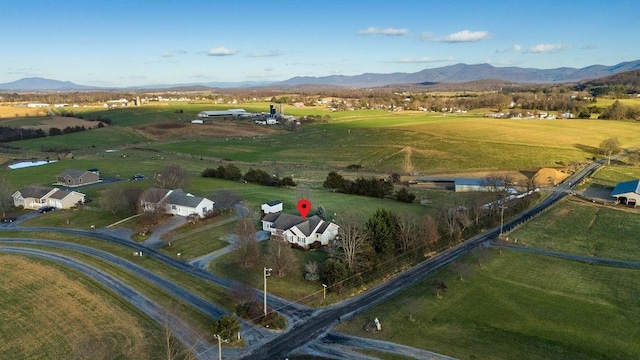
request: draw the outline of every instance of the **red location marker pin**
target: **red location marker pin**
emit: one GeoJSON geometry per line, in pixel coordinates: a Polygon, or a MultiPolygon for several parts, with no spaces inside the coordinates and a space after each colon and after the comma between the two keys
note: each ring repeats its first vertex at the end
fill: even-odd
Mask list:
{"type": "Polygon", "coordinates": [[[297,208],[300,214],[303,218],[304,219],[306,219],[307,215],[309,212],[311,208],[311,204],[309,200],[305,199],[300,199],[297,204],[297,208]]]}

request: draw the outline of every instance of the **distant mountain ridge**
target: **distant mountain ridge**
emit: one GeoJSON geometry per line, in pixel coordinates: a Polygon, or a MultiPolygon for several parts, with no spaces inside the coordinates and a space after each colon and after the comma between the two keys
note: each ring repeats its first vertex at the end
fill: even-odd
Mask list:
{"type": "MultiPolygon", "coordinates": [[[[577,68],[563,67],[551,69],[543,69],[512,67],[496,67],[489,64],[457,64],[443,67],[428,69],[412,73],[367,73],[352,76],[342,75],[336,75],[320,77],[294,77],[284,81],[276,82],[217,82],[149,85],[118,88],[122,90],[137,90],[193,88],[242,88],[261,86],[296,86],[305,85],[351,87],[377,87],[393,85],[448,83],[459,83],[486,80],[498,80],[516,83],[530,83],[545,84],[575,82],[600,78],[634,70],[640,69],[640,60],[620,63],[612,66],[594,65],[578,69],[577,68]]],[[[81,85],[68,81],[61,81],[35,77],[30,77],[7,83],[0,83],[0,90],[7,91],[100,90],[116,90],[117,88],[96,87],[81,85]]]]}
{"type": "Polygon", "coordinates": [[[321,77],[295,77],[280,83],[282,85],[298,85],[305,84],[361,87],[370,86],[383,86],[393,84],[444,83],[451,83],[493,79],[521,83],[551,83],[576,82],[587,79],[593,79],[633,70],[640,69],[640,60],[625,62],[611,66],[593,65],[580,69],[565,67],[550,69],[543,69],[512,67],[495,67],[489,64],[477,64],[473,65],[461,64],[423,70],[415,73],[398,73],[382,74],[368,73],[351,76],[337,75],[321,77]]]}
{"type": "Polygon", "coordinates": [[[69,81],[62,81],[54,80],[38,77],[30,77],[28,78],[23,78],[12,82],[0,84],[0,90],[23,91],[53,90],[83,90],[98,89],[95,87],[79,85],[69,81]]]}

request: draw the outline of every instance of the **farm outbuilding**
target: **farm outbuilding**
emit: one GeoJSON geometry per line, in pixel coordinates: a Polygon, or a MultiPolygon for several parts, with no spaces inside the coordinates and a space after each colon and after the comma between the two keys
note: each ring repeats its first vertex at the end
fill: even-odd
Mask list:
{"type": "Polygon", "coordinates": [[[101,180],[98,174],[98,169],[81,170],[71,169],[66,169],[63,173],[56,175],[56,185],[60,185],[70,187],[75,187],[101,182],[101,180]]]}
{"type": "Polygon", "coordinates": [[[243,116],[247,114],[246,110],[242,109],[230,109],[226,110],[206,111],[199,112],[197,116],[200,118],[235,118],[243,116]]]}
{"type": "Polygon", "coordinates": [[[261,205],[261,208],[264,214],[268,214],[282,212],[283,210],[283,205],[282,201],[276,200],[275,201],[271,201],[261,205]]]}
{"type": "Polygon", "coordinates": [[[633,181],[621,182],[616,185],[611,193],[611,197],[615,198],[617,203],[631,205],[635,207],[640,199],[640,180],[631,180],[633,181]]]}

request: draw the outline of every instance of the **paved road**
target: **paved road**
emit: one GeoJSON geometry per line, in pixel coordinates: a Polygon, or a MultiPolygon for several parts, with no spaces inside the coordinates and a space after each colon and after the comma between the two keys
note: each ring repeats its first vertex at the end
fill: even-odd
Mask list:
{"type": "Polygon", "coordinates": [[[563,259],[586,263],[594,265],[640,269],[640,262],[613,260],[603,258],[593,257],[574,255],[550,250],[546,250],[498,242],[491,241],[488,246],[509,249],[526,252],[555,257],[563,259]]]}
{"type": "MultiPolygon", "coordinates": [[[[371,350],[402,355],[414,359],[443,360],[453,360],[454,358],[421,349],[410,347],[389,342],[370,339],[345,335],[334,332],[329,332],[327,335],[315,342],[324,345],[325,348],[334,349],[338,344],[340,348],[345,347],[355,347],[361,349],[371,350]]],[[[346,359],[350,359],[350,357],[343,357],[346,359]]]]}

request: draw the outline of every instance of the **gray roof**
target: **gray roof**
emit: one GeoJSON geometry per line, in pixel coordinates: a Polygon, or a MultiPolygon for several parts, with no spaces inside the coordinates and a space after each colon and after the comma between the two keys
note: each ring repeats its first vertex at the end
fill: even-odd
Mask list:
{"type": "Polygon", "coordinates": [[[199,197],[191,195],[189,195],[181,189],[177,189],[172,191],[169,195],[167,200],[169,204],[171,204],[188,207],[194,208],[198,206],[204,199],[203,197],[199,197]]]}
{"type": "Polygon", "coordinates": [[[56,191],[49,196],[49,198],[58,199],[60,200],[63,199],[71,193],[72,192],[60,189],[56,189],[58,190],[56,191]]]}
{"type": "Polygon", "coordinates": [[[320,217],[314,215],[301,223],[294,225],[306,236],[310,236],[313,231],[318,225],[319,223],[323,221],[323,220],[319,218],[320,217]]]}
{"type": "Polygon", "coordinates": [[[280,204],[282,204],[282,201],[278,200],[274,200],[274,201],[267,202],[266,204],[270,206],[274,206],[280,204]]]}
{"type": "Polygon", "coordinates": [[[272,213],[264,216],[262,221],[273,222],[272,228],[285,231],[295,226],[306,236],[310,236],[317,227],[318,227],[317,233],[323,233],[331,223],[323,221],[320,217],[315,215],[303,220],[301,216],[283,213],[272,213]]]}
{"type": "Polygon", "coordinates": [[[450,177],[419,177],[415,180],[417,181],[426,182],[453,182],[454,180],[454,178],[450,177]]]}
{"type": "Polygon", "coordinates": [[[304,221],[301,216],[284,213],[278,213],[279,216],[273,222],[273,228],[281,230],[286,230],[290,228],[303,222],[304,221]]]}
{"type": "Polygon", "coordinates": [[[616,185],[611,193],[611,196],[615,196],[624,194],[629,193],[636,193],[640,194],[640,180],[634,180],[630,181],[624,182],[619,183],[616,185]]]}
{"type": "Polygon", "coordinates": [[[31,185],[21,190],[20,189],[20,193],[23,198],[41,198],[55,188],[51,187],[47,187],[35,185],[31,185]]]}
{"type": "Polygon", "coordinates": [[[73,178],[79,178],[87,172],[85,169],[85,171],[81,170],[73,169],[68,169],[63,172],[57,175],[57,177],[64,177],[69,176],[73,178]]]}
{"type": "Polygon", "coordinates": [[[268,222],[275,222],[275,220],[283,213],[277,212],[275,213],[270,213],[265,215],[262,220],[268,222]]]}
{"type": "Polygon", "coordinates": [[[328,227],[328,226],[332,223],[324,221],[320,226],[317,231],[317,233],[321,234],[325,232],[328,227]]]}

